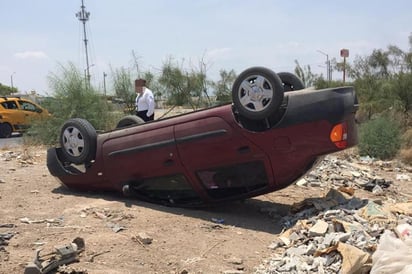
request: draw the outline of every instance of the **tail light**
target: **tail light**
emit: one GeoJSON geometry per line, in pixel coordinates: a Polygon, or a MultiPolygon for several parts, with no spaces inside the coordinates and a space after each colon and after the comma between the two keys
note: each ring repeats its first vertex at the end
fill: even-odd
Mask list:
{"type": "Polygon", "coordinates": [[[347,146],[347,126],[346,122],[345,122],[337,124],[333,127],[330,133],[330,140],[334,143],[337,148],[342,149],[346,148],[347,146]]]}

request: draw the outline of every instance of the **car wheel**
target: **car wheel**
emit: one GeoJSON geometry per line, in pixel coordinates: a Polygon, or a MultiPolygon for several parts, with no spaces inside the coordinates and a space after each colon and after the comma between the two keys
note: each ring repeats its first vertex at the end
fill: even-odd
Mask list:
{"type": "Polygon", "coordinates": [[[0,126],[0,138],[7,138],[11,137],[13,129],[12,131],[12,129],[11,125],[8,123],[1,123],[0,126]]]}
{"type": "Polygon", "coordinates": [[[116,127],[116,129],[118,129],[126,127],[133,125],[141,124],[145,123],[143,119],[137,116],[133,115],[129,115],[127,116],[126,116],[119,121],[116,127]]]}
{"type": "Polygon", "coordinates": [[[276,112],[277,112],[283,100],[284,93],[281,81],[279,77],[276,73],[269,69],[261,67],[252,67],[242,72],[236,79],[233,85],[232,92],[232,98],[235,108],[240,114],[249,119],[256,120],[265,119],[271,117],[276,112]]]}
{"type": "Polygon", "coordinates": [[[76,164],[80,164],[87,163],[94,159],[96,152],[97,133],[93,126],[86,120],[78,118],[67,120],[62,127],[60,137],[60,143],[62,148],[62,152],[64,159],[61,159],[65,162],[68,162],[76,164]]]}
{"type": "Polygon", "coordinates": [[[282,82],[284,90],[284,92],[293,91],[303,89],[305,88],[305,86],[302,80],[295,75],[295,74],[287,72],[279,72],[278,75],[282,82]]]}

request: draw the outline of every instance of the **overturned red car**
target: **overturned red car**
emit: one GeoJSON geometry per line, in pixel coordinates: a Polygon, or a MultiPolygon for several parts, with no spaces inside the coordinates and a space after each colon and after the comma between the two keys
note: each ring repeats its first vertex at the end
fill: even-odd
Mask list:
{"type": "Polygon", "coordinates": [[[231,200],[248,198],[275,191],[288,186],[310,170],[322,156],[354,146],[357,142],[357,133],[355,119],[358,103],[354,89],[348,86],[316,90],[304,88],[303,82],[292,73],[276,73],[264,67],[251,67],[237,77],[232,90],[232,103],[145,123],[136,116],[128,116],[121,120],[116,129],[98,134],[88,121],[78,118],[67,120],[62,127],[60,137],[60,147],[48,148],[47,165],[50,173],[70,189],[114,191],[146,201],[173,206],[198,206],[231,200]]]}

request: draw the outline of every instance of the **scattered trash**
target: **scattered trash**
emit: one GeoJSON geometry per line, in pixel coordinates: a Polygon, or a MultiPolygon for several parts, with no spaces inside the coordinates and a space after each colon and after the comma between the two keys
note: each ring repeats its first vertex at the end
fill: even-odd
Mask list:
{"type": "Polygon", "coordinates": [[[110,222],[109,223],[108,221],[107,226],[112,229],[112,231],[116,233],[118,232],[126,229],[125,227],[121,226],[118,224],[110,222]]]}
{"type": "Polygon", "coordinates": [[[49,273],[59,267],[59,266],[68,264],[74,262],[78,261],[78,256],[85,248],[85,244],[83,238],[76,238],[69,244],[55,247],[55,252],[50,253],[40,256],[41,249],[37,249],[35,255],[34,261],[27,264],[25,269],[24,274],[44,274],[49,273]]]}
{"type": "Polygon", "coordinates": [[[5,232],[7,233],[0,233],[0,251],[2,247],[2,246],[6,246],[8,245],[8,241],[14,236],[14,233],[10,232],[5,232]]]}
{"type": "Polygon", "coordinates": [[[106,226],[110,228],[114,232],[116,233],[126,229],[126,227],[117,223],[125,219],[131,219],[135,217],[129,214],[124,214],[123,212],[119,211],[112,210],[107,208],[102,209],[96,208],[84,208],[80,213],[80,217],[82,218],[86,218],[89,214],[92,215],[97,218],[105,221],[106,222],[106,226]]]}
{"type": "Polygon", "coordinates": [[[387,181],[384,179],[373,179],[371,180],[363,186],[364,189],[368,191],[373,191],[374,188],[378,186],[383,189],[389,188],[391,186],[392,182],[393,181],[387,181]]]}
{"type": "Polygon", "coordinates": [[[376,251],[372,256],[372,265],[371,274],[386,273],[412,273],[412,263],[411,259],[412,255],[412,226],[408,224],[402,224],[397,226],[395,230],[386,230],[380,238],[379,244],[376,251]]]}
{"type": "Polygon", "coordinates": [[[93,262],[95,257],[111,252],[108,250],[104,251],[103,251],[89,255],[87,261],[89,262],[93,262]]]}
{"type": "Polygon", "coordinates": [[[63,217],[56,218],[50,219],[46,219],[32,220],[27,217],[25,217],[20,219],[20,222],[28,224],[32,224],[47,223],[47,225],[62,225],[63,221],[63,217]]]}
{"type": "Polygon", "coordinates": [[[375,161],[375,159],[370,157],[371,156],[361,156],[360,159],[361,162],[366,163],[370,163],[374,161],[375,161]]]}
{"type": "Polygon", "coordinates": [[[13,224],[10,223],[6,224],[0,224],[0,228],[13,228],[16,226],[13,224]]]}
{"type": "Polygon", "coordinates": [[[211,221],[218,224],[222,224],[226,221],[224,219],[216,218],[211,218],[211,221]]]}

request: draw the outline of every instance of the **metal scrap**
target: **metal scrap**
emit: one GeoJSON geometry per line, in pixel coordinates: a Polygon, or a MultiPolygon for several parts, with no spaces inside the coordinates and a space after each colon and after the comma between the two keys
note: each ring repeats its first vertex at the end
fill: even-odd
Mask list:
{"type": "Polygon", "coordinates": [[[55,246],[55,251],[51,253],[40,255],[41,249],[36,249],[34,261],[27,264],[24,274],[44,274],[48,273],[62,265],[63,265],[78,261],[78,256],[85,248],[85,244],[83,239],[78,237],[74,239],[71,243],[64,245],[59,246],[55,246]]]}

